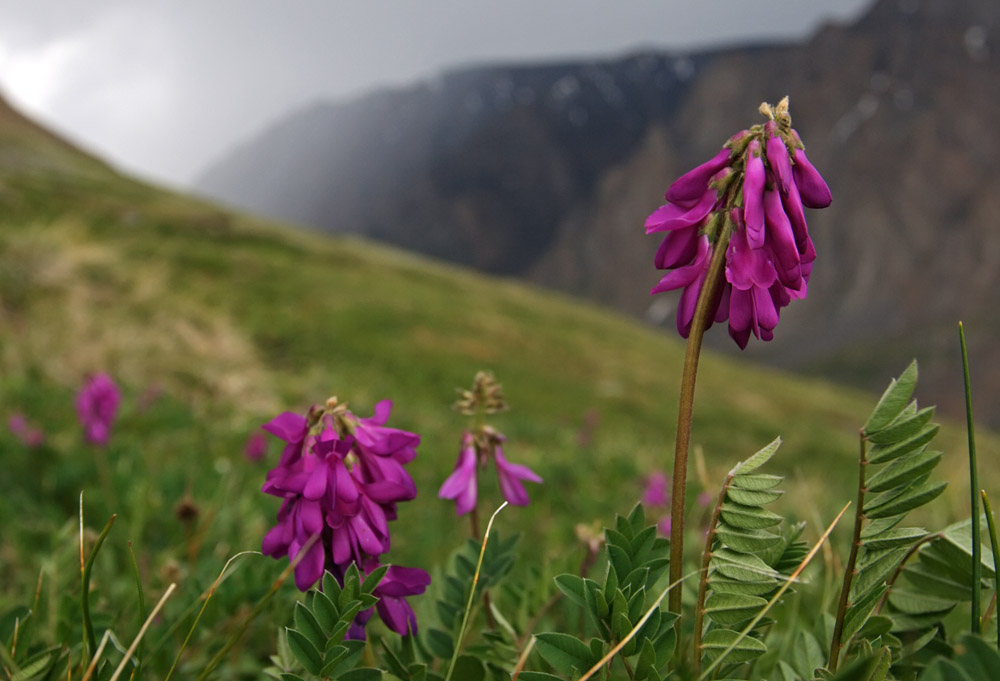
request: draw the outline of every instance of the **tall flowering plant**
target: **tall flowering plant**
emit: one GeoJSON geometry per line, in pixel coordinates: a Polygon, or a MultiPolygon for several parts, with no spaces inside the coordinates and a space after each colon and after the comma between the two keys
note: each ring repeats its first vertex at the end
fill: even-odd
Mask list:
{"type": "Polygon", "coordinates": [[[506,439],[503,434],[483,422],[484,415],[507,411],[507,404],[502,394],[501,386],[490,372],[477,372],[472,390],[461,390],[461,397],[454,406],[460,412],[476,419],[476,426],[463,432],[459,456],[452,473],[444,482],[439,491],[439,498],[456,501],[456,514],[461,515],[472,512],[470,519],[473,535],[478,536],[477,502],[478,498],[477,470],[487,466],[490,460],[495,464],[501,491],[506,501],[513,505],[526,506],[530,500],[523,481],[542,483],[542,478],[526,466],[508,461],[502,447],[506,439]]]}
{"type": "MultiPolygon", "coordinates": [[[[397,518],[397,504],[416,498],[417,488],[404,466],[414,459],[420,439],[416,434],[386,426],[392,406],[390,400],[377,403],[373,417],[359,418],[333,397],[323,405],[314,405],[305,416],[286,411],[262,427],[286,443],[278,465],[269,472],[262,491],[282,499],[276,524],[263,539],[263,552],[271,557],[296,559],[301,550],[307,551],[295,568],[295,582],[303,592],[318,582],[326,570],[342,582],[349,567],[356,564],[366,575],[380,567],[380,557],[391,548],[388,522],[397,518]]],[[[376,607],[384,623],[402,636],[417,631],[416,618],[405,597],[422,593],[430,582],[430,576],[421,569],[390,566],[375,592],[381,596],[376,607]]],[[[349,635],[361,639],[371,609],[359,614],[349,635]]]]}
{"type": "MultiPolygon", "coordinates": [[[[683,565],[683,541],[687,463],[695,381],[703,334],[715,322],[728,322],[730,335],[742,350],[748,343],[751,335],[763,341],[771,340],[783,308],[806,295],[816,253],[806,225],[804,207],[823,208],[833,201],[828,186],[806,156],[801,138],[791,126],[787,96],[774,107],[764,102],[759,109],[768,120],[733,135],[713,158],[679,177],[664,194],[667,202],[645,220],[646,233],[667,233],[655,255],[655,267],[668,271],[650,293],[681,289],[676,325],[681,336],[688,339],[681,389],[671,495],[671,582],[680,578],[683,565]]],[[[680,590],[670,596],[671,611],[679,612],[680,590]]]]}

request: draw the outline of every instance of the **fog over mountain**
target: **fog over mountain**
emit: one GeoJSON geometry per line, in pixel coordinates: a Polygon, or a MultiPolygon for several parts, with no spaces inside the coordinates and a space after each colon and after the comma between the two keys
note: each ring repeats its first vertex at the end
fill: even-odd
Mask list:
{"type": "MultiPolygon", "coordinates": [[[[758,121],[757,104],[790,95],[793,122],[835,194],[832,208],[807,214],[818,253],[808,299],[785,310],[773,343],[751,343],[750,356],[781,366],[820,373],[876,388],[915,355],[921,360],[924,399],[957,409],[960,398],[956,322],[964,318],[977,371],[974,388],[985,408],[1000,395],[1000,347],[985,341],[1000,332],[995,291],[1000,281],[1000,130],[1000,6],[992,0],[882,0],[851,26],[828,25],[802,43],[731,48],[688,54],[645,52],[614,60],[456,70],[436,80],[381,92],[347,103],[320,103],[295,113],[215,163],[196,183],[200,191],[241,207],[335,233],[355,233],[497,274],[518,277],[672,326],[672,298],[646,295],[659,276],[651,264],[659,239],[642,235],[643,218],[660,204],[668,181],[712,155],[731,133],[758,121]]],[[[708,336],[717,347],[733,346],[722,330],[708,336]]],[[[1000,410],[979,409],[994,424],[1000,423],[1000,410]]]]}

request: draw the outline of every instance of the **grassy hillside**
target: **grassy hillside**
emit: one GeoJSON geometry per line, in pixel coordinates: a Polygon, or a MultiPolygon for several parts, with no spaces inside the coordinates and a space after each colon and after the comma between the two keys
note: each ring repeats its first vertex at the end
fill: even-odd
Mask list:
{"type": "MultiPolygon", "coordinates": [[[[509,438],[508,457],[533,467],[547,482],[531,489],[532,505],[500,516],[503,531],[523,531],[557,555],[571,549],[576,522],[606,521],[638,500],[642,475],[669,467],[683,345],[617,315],[513,282],[480,276],[359,241],[329,239],[232,213],[129,180],[7,111],[0,124],[0,417],[20,411],[47,431],[47,446],[30,451],[5,430],[1,434],[0,516],[23,521],[4,524],[0,603],[21,597],[44,565],[72,564],[72,536],[79,490],[86,489],[87,526],[99,530],[110,512],[120,513],[121,536],[134,542],[143,571],[156,583],[189,573],[203,586],[235,551],[257,548],[279,505],[258,492],[266,467],[244,461],[241,450],[249,432],[282,410],[300,411],[335,394],[365,416],[379,399],[395,400],[391,424],[422,433],[420,454],[410,467],[421,493],[395,523],[391,560],[428,567],[447,555],[466,528],[435,492],[454,464],[464,418],[449,409],[456,387],[467,386],[478,369],[492,369],[503,382],[512,410],[493,421],[509,438]],[[74,391],[88,372],[110,372],[125,390],[123,413],[107,458],[81,445],[72,405],[74,391]],[[198,507],[198,519],[187,527],[173,512],[182,499],[198,507]]],[[[704,455],[705,482],[716,485],[733,464],[780,434],[786,440],[773,468],[791,476],[786,505],[812,524],[854,496],[856,432],[876,397],[710,355],[702,358],[693,443],[704,455]]],[[[963,431],[947,427],[941,438],[953,491],[944,513],[962,515],[963,431]]],[[[498,500],[492,472],[481,486],[481,497],[498,500]]],[[[902,356],[883,370],[886,381],[910,360],[902,356]]],[[[997,443],[982,434],[984,452],[997,443]]],[[[269,464],[276,462],[278,447],[272,442],[269,464]]]]}

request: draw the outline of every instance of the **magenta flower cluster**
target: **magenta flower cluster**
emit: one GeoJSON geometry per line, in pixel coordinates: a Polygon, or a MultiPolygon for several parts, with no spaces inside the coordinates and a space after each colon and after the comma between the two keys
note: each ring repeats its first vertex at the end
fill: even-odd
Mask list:
{"type": "Polygon", "coordinates": [[[722,244],[726,249],[724,277],[710,304],[706,328],[714,322],[729,321],[729,334],[742,349],[746,347],[751,333],[760,340],[771,340],[782,309],[793,300],[805,298],[816,253],[806,225],[804,207],[824,208],[833,200],[827,184],[806,157],[803,145],[787,114],[787,98],[773,108],[762,104],[762,110],[771,120],[734,135],[714,158],[683,175],[668,188],[665,197],[669,202],[652,213],[646,221],[646,233],[668,232],[655,256],[656,268],[670,270],[652,290],[651,294],[682,288],[677,314],[677,326],[682,337],[688,337],[715,248],[722,244]]]}
{"type": "Polygon", "coordinates": [[[107,374],[102,373],[90,376],[76,396],[76,410],[83,429],[85,442],[102,447],[107,446],[110,440],[112,426],[121,400],[121,395],[114,381],[107,374]]]}
{"type": "MultiPolygon", "coordinates": [[[[366,575],[380,565],[380,556],[391,548],[388,522],[397,518],[397,503],[414,499],[418,490],[404,466],[415,458],[419,435],[385,426],[392,407],[390,400],[377,403],[373,418],[359,418],[332,399],[324,406],[316,405],[304,416],[286,411],[262,427],[286,443],[278,465],[268,473],[262,491],[283,499],[276,525],[263,539],[263,553],[274,557],[295,560],[314,535],[318,537],[295,568],[295,583],[303,592],[318,582],[326,570],[342,581],[347,568],[354,562],[366,575]]],[[[417,631],[416,617],[405,598],[423,592],[431,580],[424,570],[391,566],[375,592],[380,598],[376,607],[384,623],[402,636],[417,631]]],[[[370,611],[359,614],[349,635],[362,639],[370,611]]]]}
{"type": "Polygon", "coordinates": [[[485,467],[491,457],[494,461],[502,494],[511,505],[527,506],[530,500],[522,480],[541,483],[543,479],[526,466],[509,462],[503,453],[502,444],[506,439],[502,434],[487,425],[474,432],[467,431],[463,433],[460,453],[453,472],[442,485],[439,491],[439,498],[455,500],[457,514],[462,515],[476,508],[478,492],[477,471],[480,466],[485,467]]]}

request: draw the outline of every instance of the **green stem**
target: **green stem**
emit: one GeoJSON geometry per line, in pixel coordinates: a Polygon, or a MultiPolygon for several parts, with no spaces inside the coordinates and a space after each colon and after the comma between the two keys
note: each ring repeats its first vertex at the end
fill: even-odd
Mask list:
{"type": "Polygon", "coordinates": [[[694,642],[692,648],[694,656],[694,672],[697,676],[701,671],[701,650],[704,608],[707,593],[708,575],[714,541],[723,503],[734,476],[730,473],[726,479],[721,491],[711,519],[703,553],[702,568],[695,613],[694,642]]]}
{"type": "Polygon", "coordinates": [[[98,537],[81,574],[81,585],[82,589],[81,602],[83,625],[89,651],[92,655],[97,647],[96,640],[90,615],[89,598],[90,575],[97,555],[118,515],[113,514],[98,537]]]}
{"type": "Polygon", "coordinates": [[[867,439],[863,429],[860,433],[860,451],[858,497],[853,535],[849,557],[846,565],[829,656],[828,669],[832,672],[836,672],[838,666],[842,643],[843,626],[847,609],[850,605],[849,597],[853,579],[856,573],[857,556],[861,543],[860,535],[865,517],[863,511],[866,488],[866,469],[868,464],[866,456],[866,447],[867,439]]]}
{"type": "MultiPolygon", "coordinates": [[[[697,303],[686,347],[679,402],[672,485],[669,580],[672,584],[681,579],[683,567],[683,550],[687,468],[696,377],[704,333],[711,321],[712,306],[724,273],[725,256],[730,236],[727,221],[714,246],[711,260],[697,303]]],[[[671,612],[681,613],[682,589],[676,589],[669,593],[668,608],[671,612]]]]}
{"type": "Polygon", "coordinates": [[[979,501],[977,497],[979,488],[970,382],[970,374],[966,342],[963,325],[959,321],[959,332],[962,358],[967,421],[969,462],[972,532],[972,553],[971,632],[976,633],[980,631],[981,597],[981,543],[979,501]]]}
{"type": "MultiPolygon", "coordinates": [[[[1000,591],[1000,547],[998,547],[998,536],[994,517],[989,499],[985,490],[981,490],[981,496],[986,513],[987,525],[993,557],[994,571],[994,603],[1000,591]]],[[[1000,647],[1000,623],[997,628],[998,649],[1000,647]]]]}

